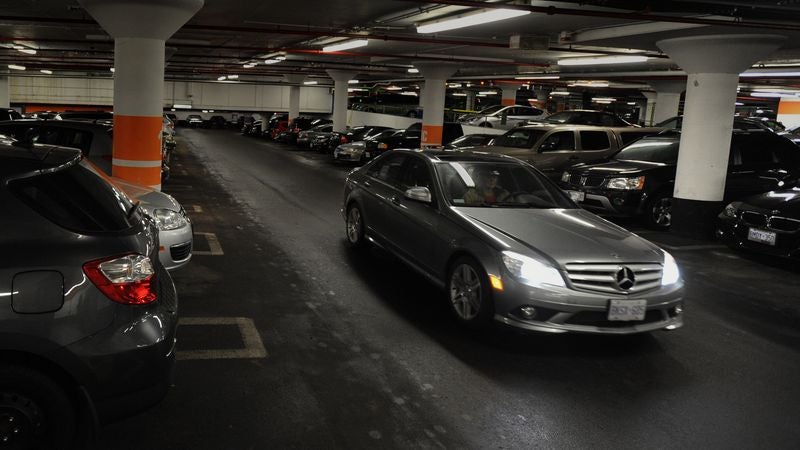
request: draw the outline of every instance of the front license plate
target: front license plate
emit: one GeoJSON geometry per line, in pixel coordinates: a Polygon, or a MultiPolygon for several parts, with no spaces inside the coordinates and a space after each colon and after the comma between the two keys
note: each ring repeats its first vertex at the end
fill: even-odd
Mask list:
{"type": "Polygon", "coordinates": [[[647,302],[646,300],[610,300],[608,315],[608,321],[642,321],[645,317],[647,302]]]}
{"type": "Polygon", "coordinates": [[[585,192],[581,191],[577,191],[569,190],[567,192],[571,199],[576,202],[583,202],[585,199],[585,192]]]}
{"type": "Polygon", "coordinates": [[[748,235],[748,240],[755,242],[761,243],[772,246],[775,246],[776,240],[776,233],[774,232],[766,231],[753,228],[749,228],[748,235]]]}

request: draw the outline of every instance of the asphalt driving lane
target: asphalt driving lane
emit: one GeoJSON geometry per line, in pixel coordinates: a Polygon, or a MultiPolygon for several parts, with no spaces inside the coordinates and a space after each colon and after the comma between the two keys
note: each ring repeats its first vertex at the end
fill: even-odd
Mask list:
{"type": "MultiPolygon", "coordinates": [[[[182,130],[172,178],[163,187],[185,205],[197,205],[204,212],[192,214],[196,232],[214,233],[225,254],[196,256],[187,267],[174,273],[183,317],[251,319],[267,353],[261,358],[180,360],[174,388],[160,406],[103,429],[100,449],[419,448],[683,448],[688,447],[795,448],[800,439],[798,330],[795,303],[800,303],[797,272],[790,267],[772,267],[724,250],[672,251],[688,275],[686,327],[675,332],[623,338],[526,334],[499,327],[483,334],[467,333],[454,325],[439,290],[383,252],[354,253],[344,246],[341,194],[347,167],[335,166],[323,156],[221,130],[182,130]],[[766,289],[781,302],[760,302],[766,289]]],[[[235,329],[181,327],[178,351],[243,347],[235,329]]]]}

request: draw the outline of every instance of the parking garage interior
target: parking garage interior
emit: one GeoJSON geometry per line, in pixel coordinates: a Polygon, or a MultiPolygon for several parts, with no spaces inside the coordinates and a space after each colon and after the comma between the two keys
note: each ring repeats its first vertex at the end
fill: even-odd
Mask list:
{"type": "MultiPolygon", "coordinates": [[[[784,1],[440,1],[386,0],[362,3],[310,0],[297,5],[217,0],[5,2],[0,10],[0,158],[28,152],[44,163],[49,155],[80,149],[75,161],[25,174],[0,174],[10,214],[4,215],[0,277],[0,448],[199,449],[319,448],[794,448],[799,441],[800,297],[800,5],[784,1]],[[169,347],[157,361],[106,346],[81,362],[65,364],[57,355],[81,340],[55,343],[68,317],[90,324],[106,316],[79,308],[66,280],[56,307],[23,312],[20,301],[54,293],[21,282],[28,273],[64,271],[32,258],[36,236],[21,238],[13,211],[21,197],[14,181],[67,169],[79,161],[133,205],[160,242],[149,261],[127,271],[147,270],[178,295],[168,314],[178,330],[135,349],[169,347]],[[472,209],[466,196],[449,201],[441,167],[452,167],[452,177],[477,190],[480,173],[467,170],[472,161],[501,164],[490,174],[508,187],[512,164],[531,172],[558,201],[539,207],[519,192],[493,193],[472,209]],[[495,302],[486,321],[460,312],[454,293],[461,260],[475,266],[483,301],[495,302]],[[428,164],[437,184],[411,184],[386,196],[380,166],[401,158],[428,164]],[[631,289],[648,261],[627,259],[621,244],[633,242],[658,256],[656,288],[631,289]],[[108,374],[127,365],[157,375],[162,390],[127,391],[108,374]],[[553,265],[559,285],[527,283],[524,269],[515,276],[508,255],[553,265]],[[432,252],[439,240],[452,253],[439,274],[411,256],[414,246],[432,252]],[[614,261],[610,292],[580,283],[600,283],[599,263],[585,255],[599,247],[614,261]],[[414,220],[383,219],[368,210],[366,197],[380,199],[414,220]],[[528,304],[505,314],[507,300],[518,284],[524,285],[528,304]],[[617,305],[643,306],[664,320],[618,313],[617,305]],[[528,217],[513,230],[497,198],[508,194],[512,220],[528,217]],[[674,150],[674,160],[640,157],[661,148],[674,150]],[[111,406],[99,400],[106,391],[124,392],[111,406]],[[574,264],[586,264],[595,272],[576,279],[574,264]],[[585,312],[572,292],[594,296],[585,312]],[[18,330],[41,319],[37,337],[18,330]],[[672,261],[680,271],[672,285],[665,281],[672,261]],[[580,310],[600,319],[568,322],[580,310]],[[482,235],[482,244],[462,244],[468,234],[482,235]],[[445,235],[462,218],[468,231],[445,235]],[[53,425],[69,411],[68,431],[53,425]],[[569,251],[573,258],[568,265],[555,256],[569,251]]],[[[148,313],[117,331],[124,337],[155,316],[148,313]]],[[[128,314],[141,314],[147,307],[132,305],[128,314]]]]}

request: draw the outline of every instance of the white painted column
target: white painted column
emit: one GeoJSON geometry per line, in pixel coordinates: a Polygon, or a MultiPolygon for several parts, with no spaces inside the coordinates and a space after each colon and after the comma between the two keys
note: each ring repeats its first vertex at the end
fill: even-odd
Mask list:
{"type": "Polygon", "coordinates": [[[716,216],[721,209],[726,179],[739,74],[760,59],[767,56],[779,47],[787,38],[777,35],[715,35],[677,38],[659,41],[657,45],[688,74],[685,105],[672,210],[672,232],[697,237],[708,237],[712,235],[716,216]]]}
{"type": "Polygon", "coordinates": [[[468,110],[474,110],[475,108],[476,102],[476,92],[472,90],[470,90],[466,92],[466,104],[465,109],[468,110]]]}
{"type": "Polygon", "coordinates": [[[289,83],[291,83],[289,94],[289,109],[288,113],[289,125],[292,125],[294,119],[300,115],[300,84],[305,80],[306,76],[304,75],[290,74],[292,75],[284,75],[285,80],[289,83]]]}
{"type": "Polygon", "coordinates": [[[654,119],[655,117],[655,112],[657,96],[657,92],[647,91],[640,91],[645,96],[646,100],[646,105],[644,111],[644,115],[643,119],[645,126],[652,126],[656,123],[654,119]]]}
{"type": "Polygon", "coordinates": [[[333,130],[342,133],[347,130],[347,108],[349,80],[353,79],[356,74],[355,72],[328,69],[327,73],[334,81],[333,115],[332,114],[333,124],[333,130]]]}
{"type": "Polygon", "coordinates": [[[136,183],[161,189],[161,137],[163,110],[163,101],[165,41],[190,19],[203,5],[203,0],[172,0],[168,2],[153,0],[80,0],[81,4],[115,40],[114,109],[114,126],[112,172],[114,176],[136,183]]]}
{"type": "Polygon", "coordinates": [[[516,96],[518,88],[515,84],[514,86],[501,86],[502,95],[501,100],[501,105],[506,106],[516,105],[516,96]]]}
{"type": "Polygon", "coordinates": [[[685,91],[687,85],[685,81],[650,81],[649,83],[656,91],[655,107],[653,119],[654,124],[659,123],[670,118],[677,116],[679,111],[681,94],[685,91]]]}
{"type": "Polygon", "coordinates": [[[6,76],[0,76],[0,107],[6,108],[10,108],[10,77],[6,76]]]}
{"type": "Polygon", "coordinates": [[[425,78],[425,87],[422,101],[423,107],[423,113],[421,146],[442,146],[444,115],[444,110],[446,86],[447,78],[453,74],[457,69],[455,65],[419,63],[415,65],[425,78]]]}

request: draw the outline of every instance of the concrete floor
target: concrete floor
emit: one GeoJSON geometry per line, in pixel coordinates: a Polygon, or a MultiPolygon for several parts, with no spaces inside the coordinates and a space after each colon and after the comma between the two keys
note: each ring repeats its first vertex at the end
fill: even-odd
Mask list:
{"type": "Polygon", "coordinates": [[[180,146],[164,189],[182,202],[194,220],[198,253],[187,267],[174,273],[184,322],[179,331],[179,359],[175,387],[159,407],[103,429],[99,449],[438,448],[796,448],[800,440],[800,279],[797,264],[738,254],[712,242],[689,242],[639,229],[645,237],[666,245],[682,266],[687,280],[686,326],[678,331],[623,338],[526,334],[499,327],[485,334],[472,334],[459,329],[450,318],[443,293],[379,249],[364,255],[351,253],[344,244],[344,224],[340,214],[343,180],[349,168],[333,165],[324,155],[242,136],[232,131],[179,129],[180,146]]]}

